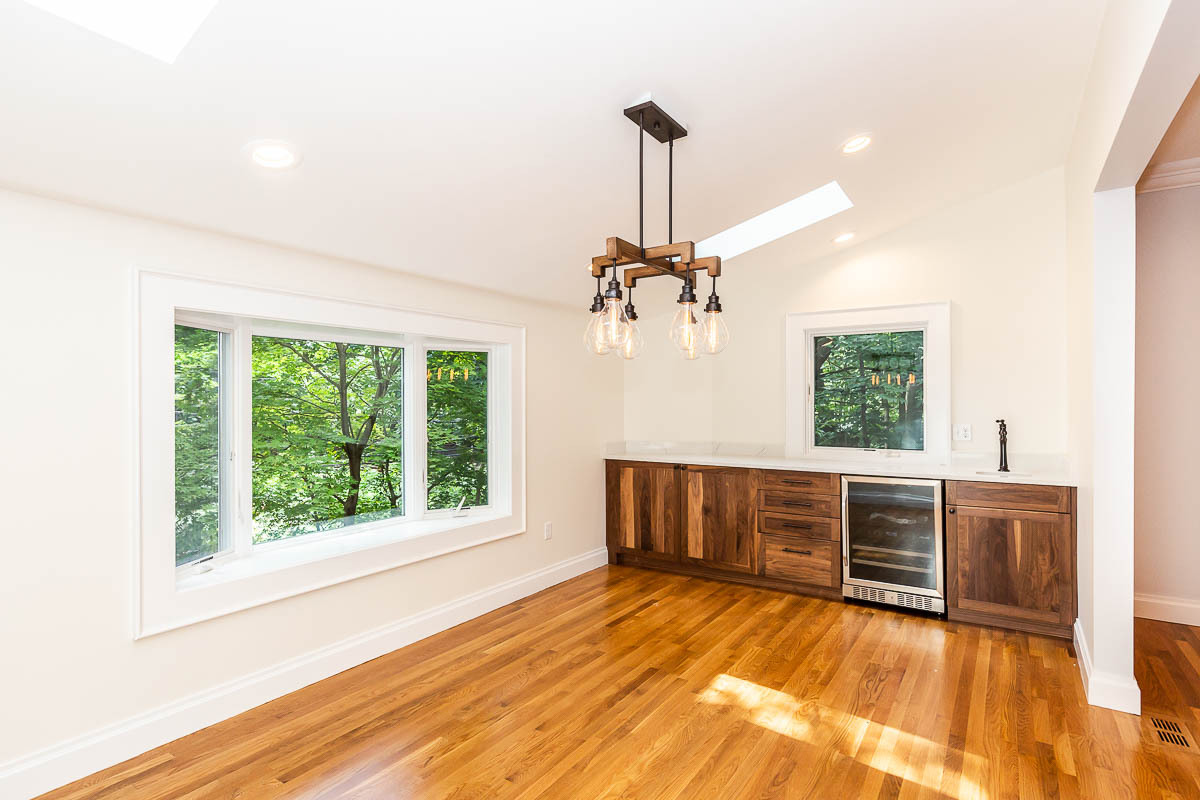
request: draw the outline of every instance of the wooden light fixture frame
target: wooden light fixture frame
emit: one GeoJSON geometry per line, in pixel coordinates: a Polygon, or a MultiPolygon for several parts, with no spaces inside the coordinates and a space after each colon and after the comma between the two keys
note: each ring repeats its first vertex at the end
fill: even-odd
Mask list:
{"type": "MultiPolygon", "coordinates": [[[[591,273],[594,278],[605,278],[608,268],[632,267],[624,270],[623,283],[626,288],[635,288],[639,279],[670,275],[685,281],[691,273],[705,273],[714,278],[721,276],[721,259],[718,255],[696,258],[694,241],[685,241],[650,247],[632,243],[618,237],[609,237],[606,241],[605,253],[591,258],[591,273]]],[[[642,150],[644,134],[648,133],[659,142],[668,144],[670,149],[668,207],[668,238],[671,238],[673,225],[673,142],[687,135],[687,130],[651,100],[624,109],[624,115],[639,125],[639,234],[644,226],[644,164],[642,150]]]]}

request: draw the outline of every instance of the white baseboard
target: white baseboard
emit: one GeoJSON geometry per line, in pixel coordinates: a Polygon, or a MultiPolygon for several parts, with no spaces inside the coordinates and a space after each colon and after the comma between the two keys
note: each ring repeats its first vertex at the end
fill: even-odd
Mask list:
{"type": "Polygon", "coordinates": [[[1134,594],[1134,617],[1139,617],[1194,626],[1200,626],[1200,601],[1186,598],[1147,594],[1134,594]]]}
{"type": "Polygon", "coordinates": [[[606,564],[607,549],[597,549],[482,590],[434,608],[344,640],[56,745],[0,764],[0,798],[29,798],[69,783],[262,704],[606,564]]]}
{"type": "Polygon", "coordinates": [[[1096,670],[1086,637],[1078,619],[1074,626],[1074,641],[1081,677],[1088,703],[1092,705],[1140,715],[1141,711],[1140,688],[1132,675],[1126,676],[1096,670]]]}

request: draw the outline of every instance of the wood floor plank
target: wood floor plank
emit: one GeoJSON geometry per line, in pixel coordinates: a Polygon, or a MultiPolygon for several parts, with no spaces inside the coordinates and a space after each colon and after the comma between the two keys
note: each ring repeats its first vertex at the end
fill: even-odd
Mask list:
{"type": "MultiPolygon", "coordinates": [[[[1086,706],[1075,660],[1066,642],[893,611],[660,572],[608,565],[42,796],[46,800],[245,798],[251,800],[446,798],[646,798],[868,798],[933,799],[1200,797],[1200,748],[1190,753],[1154,744],[1143,718],[1086,706]]],[[[1145,710],[1200,730],[1200,632],[1193,628],[1138,619],[1135,626],[1136,664],[1145,710]]]]}

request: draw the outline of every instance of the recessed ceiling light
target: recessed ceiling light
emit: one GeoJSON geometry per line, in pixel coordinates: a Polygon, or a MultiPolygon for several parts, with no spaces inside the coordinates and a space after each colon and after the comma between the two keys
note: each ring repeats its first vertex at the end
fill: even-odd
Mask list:
{"type": "Polygon", "coordinates": [[[843,144],[842,149],[843,153],[850,154],[858,152],[869,146],[871,142],[871,137],[865,134],[861,134],[853,137],[848,140],[843,144]]]}
{"type": "Polygon", "coordinates": [[[697,256],[719,255],[728,259],[799,230],[850,208],[854,205],[837,182],[833,181],[827,184],[697,243],[695,251],[697,256]]]}
{"type": "Polygon", "coordinates": [[[833,239],[833,243],[839,244],[847,242],[854,238],[855,234],[854,232],[846,232],[839,235],[833,239]]]}
{"type": "Polygon", "coordinates": [[[260,140],[249,143],[246,148],[252,160],[260,166],[271,169],[286,169],[298,165],[300,161],[299,151],[294,146],[287,142],[279,140],[260,140]]]}
{"type": "Polygon", "coordinates": [[[169,64],[173,63],[206,19],[218,0],[88,0],[26,0],[27,3],[100,35],[169,64]]]}

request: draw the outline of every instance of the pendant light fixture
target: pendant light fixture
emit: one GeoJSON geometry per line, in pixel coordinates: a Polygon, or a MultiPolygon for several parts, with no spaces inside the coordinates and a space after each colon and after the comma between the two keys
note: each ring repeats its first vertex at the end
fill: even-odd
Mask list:
{"type": "Polygon", "coordinates": [[[590,310],[591,315],[584,337],[585,346],[592,354],[603,355],[613,352],[627,359],[637,358],[645,343],[637,324],[637,314],[632,301],[632,291],[640,279],[669,275],[684,281],[677,308],[668,332],[671,342],[685,359],[693,360],[704,354],[718,354],[729,342],[728,328],[721,315],[721,304],[715,289],[715,280],[722,273],[720,256],[696,258],[694,242],[673,242],[673,141],[687,135],[687,131],[651,100],[624,110],[624,115],[639,125],[639,241],[636,245],[616,237],[607,238],[605,254],[592,259],[591,272],[598,285],[590,310]],[[644,247],[644,137],[646,133],[668,146],[668,244],[648,248],[644,247]],[[704,322],[698,321],[695,311],[697,303],[693,273],[707,272],[714,286],[704,309],[704,322]],[[622,280],[618,278],[618,267],[623,267],[623,284],[630,292],[629,302],[622,308],[622,280]],[[608,274],[607,289],[601,292],[601,281],[608,274]]]}

